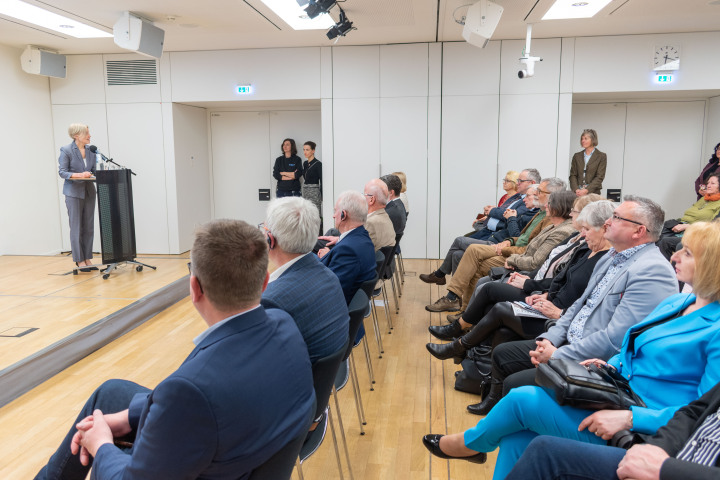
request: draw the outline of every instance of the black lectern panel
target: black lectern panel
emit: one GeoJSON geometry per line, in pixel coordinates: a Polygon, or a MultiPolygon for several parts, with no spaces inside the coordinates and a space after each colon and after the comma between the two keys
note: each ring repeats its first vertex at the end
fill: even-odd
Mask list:
{"type": "Polygon", "coordinates": [[[101,170],[96,172],[99,213],[99,219],[101,234],[102,258],[103,264],[117,263],[134,260],[136,256],[136,240],[135,235],[133,201],[131,179],[131,173],[129,169],[120,169],[118,170],[101,170]]]}

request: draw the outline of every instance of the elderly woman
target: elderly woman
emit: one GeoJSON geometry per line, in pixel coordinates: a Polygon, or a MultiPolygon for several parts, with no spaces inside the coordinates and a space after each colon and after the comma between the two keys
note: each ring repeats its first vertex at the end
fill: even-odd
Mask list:
{"type": "Polygon", "coordinates": [[[607,161],[607,155],[596,148],[598,144],[598,139],[596,131],[592,129],[586,129],[581,133],[580,144],[584,150],[574,154],[571,163],[571,168],[569,177],[570,189],[580,196],[586,195],[589,193],[601,194],[602,184],[605,176],[607,161]]]}
{"type": "Polygon", "coordinates": [[[685,211],[682,217],[678,219],[672,219],[665,222],[661,237],[657,244],[661,252],[669,260],[671,256],[680,242],[684,231],[688,228],[689,224],[699,221],[710,221],[717,217],[720,212],[720,173],[714,173],[708,177],[704,195],[698,201],[685,211]]]}
{"type": "Polygon", "coordinates": [[[94,230],[94,216],[96,197],[96,191],[93,183],[90,179],[94,176],[96,165],[96,154],[85,147],[90,143],[90,133],[87,125],[75,123],[69,126],[68,133],[73,140],[69,145],[61,147],[59,159],[59,176],[64,179],[63,191],[69,219],[72,257],[82,273],[98,269],[92,265],[94,230]]]}
{"type": "MultiPolygon", "coordinates": [[[[517,193],[517,188],[519,172],[511,170],[507,172],[502,181],[502,187],[505,193],[498,201],[498,206],[502,206],[505,201],[517,193]]],[[[487,218],[487,212],[492,208],[488,206],[483,213],[479,213],[472,225],[474,230],[477,231],[485,227],[487,218]]],[[[469,236],[474,232],[470,232],[469,236]]]]}
{"type": "MultiPolygon", "coordinates": [[[[558,405],[551,393],[540,387],[526,386],[513,389],[474,427],[462,433],[445,436],[428,434],[423,440],[432,453],[443,458],[467,458],[476,462],[483,461],[484,453],[500,448],[493,479],[504,478],[532,439],[538,435],[550,435],[603,445],[618,432],[627,429],[637,433],[652,434],[669,420],[678,409],[701,396],[720,381],[720,273],[716,267],[720,249],[720,222],[701,222],[694,224],[686,231],[683,249],[673,255],[678,280],[693,285],[694,294],[676,294],[663,301],[642,321],[630,328],[624,338],[620,352],[606,363],[628,380],[633,391],[643,399],[647,407],[632,407],[628,410],[606,410],[594,411],[558,405]]],[[[581,363],[606,364],[600,359],[591,359],[581,363]]]]}
{"type": "Polygon", "coordinates": [[[706,188],[710,175],[716,173],[720,173],[720,142],[715,147],[712,155],[707,165],[705,166],[695,182],[695,189],[698,199],[702,198],[706,192],[706,188]]]}
{"type": "MultiPolygon", "coordinates": [[[[431,325],[430,333],[443,340],[454,340],[449,344],[440,345],[429,343],[426,347],[432,355],[442,360],[454,357],[459,364],[467,350],[481,343],[501,328],[509,328],[521,338],[530,339],[545,331],[546,319],[558,319],[566,308],[579,298],[587,285],[595,265],[611,246],[604,237],[606,220],[614,213],[614,205],[606,200],[588,204],[587,197],[579,197],[576,201],[574,210],[580,205],[581,212],[573,220],[573,225],[580,233],[554,249],[543,266],[539,268],[534,279],[517,273],[512,274],[508,283],[491,282],[485,285],[461,317],[451,325],[439,327],[431,325]],[[542,318],[516,315],[509,301],[524,301],[546,317],[542,318]],[[472,327],[469,332],[461,336],[462,332],[472,327]]],[[[493,386],[502,390],[502,383],[493,386]]]]}

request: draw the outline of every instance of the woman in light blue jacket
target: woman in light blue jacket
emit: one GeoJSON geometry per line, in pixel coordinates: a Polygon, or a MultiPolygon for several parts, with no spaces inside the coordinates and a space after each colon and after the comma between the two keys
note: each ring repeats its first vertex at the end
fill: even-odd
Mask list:
{"type": "MultiPolygon", "coordinates": [[[[695,294],[676,294],[659,304],[647,318],[629,329],[624,338],[621,352],[607,362],[630,382],[631,387],[646,403],[647,407],[633,407],[629,410],[605,410],[596,412],[557,404],[552,393],[540,387],[528,386],[514,389],[506,396],[474,427],[460,434],[448,435],[426,435],[423,440],[427,448],[434,454],[443,458],[462,458],[479,463],[485,460],[485,453],[500,447],[493,478],[500,479],[505,477],[531,440],[538,435],[551,435],[604,445],[617,432],[626,428],[639,433],[652,434],[667,422],[679,408],[697,399],[720,381],[720,271],[717,267],[717,260],[720,256],[720,222],[698,222],[687,229],[683,241],[684,248],[672,255],[678,279],[693,286],[695,294]]],[[[597,358],[583,362],[606,363],[597,358]]]]}

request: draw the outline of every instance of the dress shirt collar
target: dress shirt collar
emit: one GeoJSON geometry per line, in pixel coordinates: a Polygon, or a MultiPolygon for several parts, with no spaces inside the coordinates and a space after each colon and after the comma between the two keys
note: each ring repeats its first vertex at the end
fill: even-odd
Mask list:
{"type": "Polygon", "coordinates": [[[338,243],[344,238],[351,232],[360,227],[356,227],[354,228],[349,230],[341,234],[339,238],[337,243],[336,244],[338,243]]]}
{"type": "Polygon", "coordinates": [[[226,323],[230,320],[246,314],[260,307],[260,305],[258,305],[251,309],[236,315],[231,316],[224,319],[211,326],[198,335],[192,342],[197,346],[215,330],[226,323]]]}
{"type": "Polygon", "coordinates": [[[269,279],[269,283],[270,283],[276,280],[290,267],[298,261],[310,253],[301,255],[287,262],[279,267],[271,273],[269,279]]]}

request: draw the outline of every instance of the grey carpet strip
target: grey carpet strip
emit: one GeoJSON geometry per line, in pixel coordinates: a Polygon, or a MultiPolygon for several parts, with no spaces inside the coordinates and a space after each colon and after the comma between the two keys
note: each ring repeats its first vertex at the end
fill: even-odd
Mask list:
{"type": "Polygon", "coordinates": [[[144,323],[162,311],[188,296],[188,275],[158,290],[96,322],[0,371],[0,408],[83,358],[144,323]]]}

